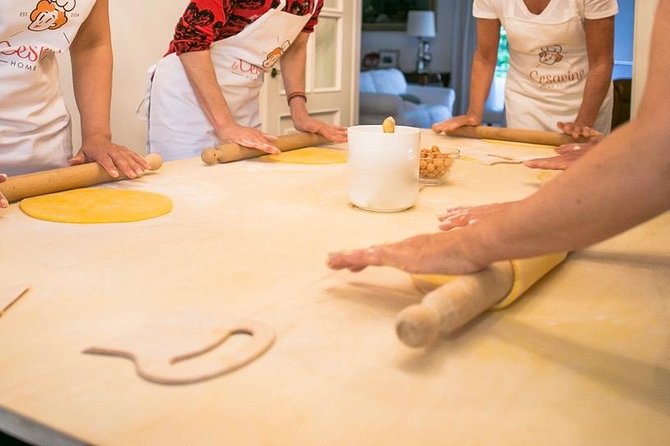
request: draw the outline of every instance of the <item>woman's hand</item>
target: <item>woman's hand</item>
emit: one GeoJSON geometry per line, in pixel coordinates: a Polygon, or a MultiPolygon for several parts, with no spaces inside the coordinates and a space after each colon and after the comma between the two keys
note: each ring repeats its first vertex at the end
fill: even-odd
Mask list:
{"type": "Polygon", "coordinates": [[[299,131],[321,135],[330,141],[337,143],[347,142],[347,130],[345,127],[332,125],[326,123],[322,121],[305,115],[304,117],[296,119],[294,117],[294,122],[295,128],[299,131]]]}
{"type": "Polygon", "coordinates": [[[575,122],[557,122],[557,127],[565,134],[572,136],[573,139],[577,140],[580,138],[590,139],[595,138],[601,139],[604,135],[602,133],[597,131],[586,125],[575,122]]]}
{"type": "Polygon", "coordinates": [[[222,142],[226,142],[235,143],[243,146],[252,148],[271,154],[277,154],[282,152],[277,147],[272,144],[278,137],[265,133],[253,128],[236,125],[232,125],[218,131],[217,135],[222,142]]]}
{"type": "Polygon", "coordinates": [[[464,126],[476,126],[481,124],[481,119],[473,115],[460,115],[438,123],[432,125],[432,130],[437,133],[441,133],[449,131],[452,131],[464,126]]]}
{"type": "Polygon", "coordinates": [[[515,202],[508,202],[504,203],[496,203],[485,205],[470,207],[465,206],[448,209],[444,214],[438,215],[440,222],[439,228],[444,231],[448,231],[454,228],[468,226],[477,223],[491,214],[504,212],[507,207],[512,205],[515,202]]]}
{"type": "MultiPolygon", "coordinates": [[[[8,201],[0,191],[0,208],[6,208],[10,205],[8,201]]],[[[7,175],[3,173],[0,173],[0,183],[4,182],[7,178],[7,175]]]]}
{"type": "Polygon", "coordinates": [[[555,149],[555,151],[560,155],[553,157],[528,160],[523,163],[526,167],[550,170],[565,170],[578,160],[594,146],[598,143],[596,142],[591,142],[587,143],[577,143],[565,144],[555,149]]]}
{"type": "Polygon", "coordinates": [[[461,237],[455,233],[440,233],[415,236],[400,242],[329,254],[327,263],[330,268],[338,270],[343,269],[348,269],[355,273],[369,266],[391,266],[410,273],[437,274],[465,274],[479,271],[484,268],[487,264],[479,264],[468,259],[467,250],[462,249],[461,237]]]}
{"type": "Polygon", "coordinates": [[[69,165],[76,165],[88,162],[96,162],[102,166],[111,177],[118,178],[122,174],[129,178],[135,178],[143,174],[146,170],[150,169],[148,162],[138,154],[123,146],[114,143],[106,137],[85,138],[80,150],[73,158],[69,160],[69,165]]]}

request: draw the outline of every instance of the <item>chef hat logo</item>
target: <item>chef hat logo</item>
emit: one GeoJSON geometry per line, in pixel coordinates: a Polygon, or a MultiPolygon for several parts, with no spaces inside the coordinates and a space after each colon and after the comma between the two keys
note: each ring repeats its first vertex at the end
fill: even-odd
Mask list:
{"type": "Polygon", "coordinates": [[[548,65],[553,65],[559,62],[563,59],[562,50],[562,46],[558,45],[551,45],[551,46],[540,47],[539,59],[541,63],[548,65]]]}
{"type": "Polygon", "coordinates": [[[54,30],[63,26],[68,20],[67,13],[72,11],[76,6],[76,0],[40,0],[30,15],[31,24],[27,28],[32,31],[37,31],[54,30]]]}

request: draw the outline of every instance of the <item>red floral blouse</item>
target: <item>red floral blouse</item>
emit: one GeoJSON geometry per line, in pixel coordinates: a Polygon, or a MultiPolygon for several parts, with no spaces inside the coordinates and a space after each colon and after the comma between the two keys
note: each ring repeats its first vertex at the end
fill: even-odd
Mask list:
{"type": "MultiPolygon", "coordinates": [[[[278,6],[279,0],[192,0],[176,26],[174,37],[170,44],[167,54],[174,52],[179,53],[207,50],[213,42],[235,35],[270,9],[278,6]]],[[[305,15],[310,13],[315,1],[317,2],[315,13],[304,28],[303,32],[313,32],[314,28],[318,21],[318,17],[323,5],[323,0],[289,0],[283,10],[296,15],[305,15]]]]}

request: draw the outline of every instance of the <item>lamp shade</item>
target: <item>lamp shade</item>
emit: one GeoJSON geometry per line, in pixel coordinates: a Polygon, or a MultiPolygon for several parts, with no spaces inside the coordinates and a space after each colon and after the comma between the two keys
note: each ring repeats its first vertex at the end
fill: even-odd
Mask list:
{"type": "Polygon", "coordinates": [[[407,34],[420,37],[436,37],[435,16],[433,11],[409,11],[407,21],[407,34]]]}

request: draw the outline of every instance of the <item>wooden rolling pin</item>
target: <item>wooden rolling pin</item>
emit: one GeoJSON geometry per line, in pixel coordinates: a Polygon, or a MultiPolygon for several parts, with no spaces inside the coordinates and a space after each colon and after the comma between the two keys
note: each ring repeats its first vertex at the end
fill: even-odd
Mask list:
{"type": "Polygon", "coordinates": [[[460,276],[425,295],[421,304],[409,306],[399,313],[396,319],[396,334],[402,342],[411,347],[421,347],[432,343],[441,335],[453,332],[502,300],[512,288],[514,280],[514,273],[511,263],[506,261],[495,263],[483,271],[473,274],[460,276]]]}
{"type": "MultiPolygon", "coordinates": [[[[25,198],[73,189],[86,187],[98,184],[115,181],[128,178],[122,175],[117,178],[113,178],[98,163],[92,162],[79,165],[22,175],[8,177],[6,181],[0,184],[0,190],[10,203],[25,198]]],[[[159,169],[163,162],[162,157],[157,154],[149,154],[145,159],[149,164],[152,171],[159,169]]]]}
{"type": "Polygon", "coordinates": [[[526,143],[544,145],[559,146],[564,144],[588,142],[587,138],[581,137],[576,140],[570,136],[562,133],[524,129],[503,128],[484,126],[465,126],[455,130],[444,132],[449,136],[462,137],[478,139],[487,139],[526,143]]]}
{"type": "MultiPolygon", "coordinates": [[[[219,145],[215,148],[207,148],[202,152],[201,157],[204,163],[208,165],[219,163],[225,163],[257,157],[268,154],[266,152],[232,143],[219,145]]],[[[279,136],[273,143],[281,152],[312,146],[317,146],[329,143],[327,139],[320,135],[308,133],[297,133],[279,136]]]]}
{"type": "Polygon", "coordinates": [[[414,284],[424,292],[432,290],[425,295],[420,305],[413,305],[400,312],[396,320],[396,330],[399,338],[408,346],[419,347],[430,344],[442,334],[452,333],[487,310],[504,308],[519,298],[537,282],[565,260],[568,253],[558,252],[537,257],[497,262],[479,273],[460,276],[439,276],[423,275],[413,276],[414,284]]]}

